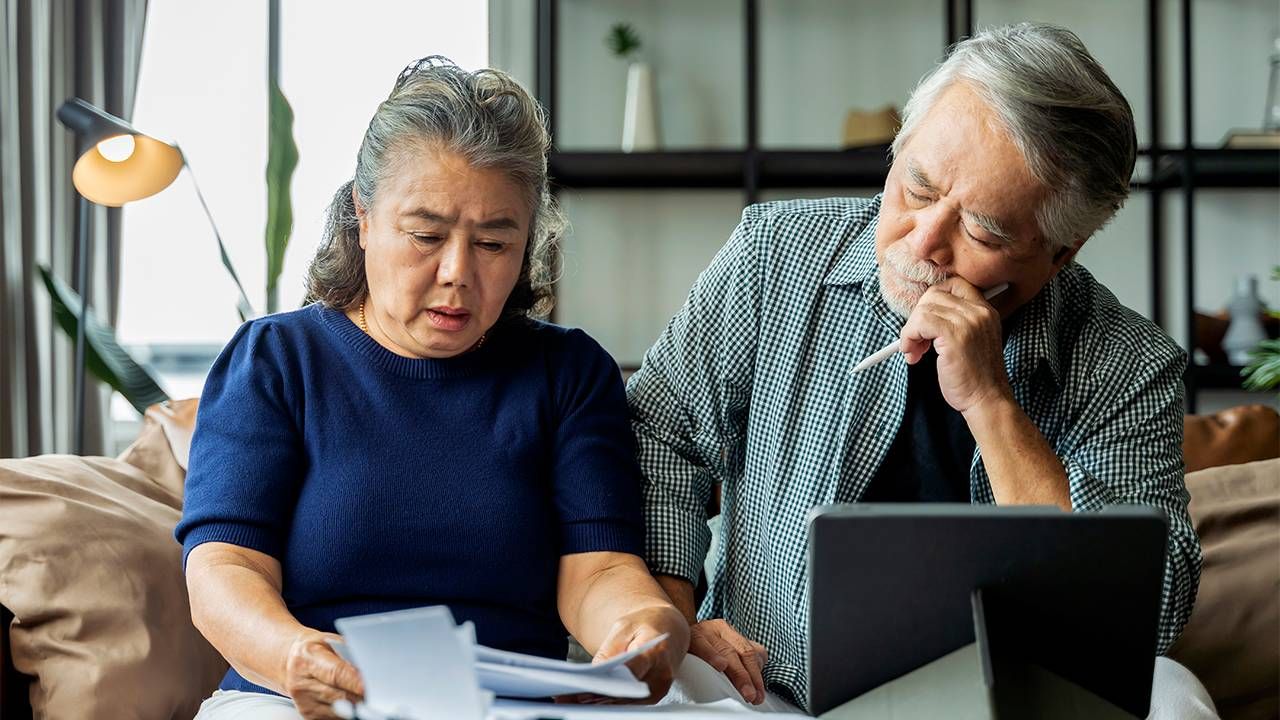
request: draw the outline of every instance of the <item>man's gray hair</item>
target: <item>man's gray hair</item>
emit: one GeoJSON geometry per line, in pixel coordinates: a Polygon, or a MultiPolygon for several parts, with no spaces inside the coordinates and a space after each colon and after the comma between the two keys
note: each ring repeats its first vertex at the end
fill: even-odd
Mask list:
{"type": "Polygon", "coordinates": [[[944,61],[920,81],[904,108],[902,126],[891,147],[895,157],[942,92],[955,81],[967,82],[994,111],[1024,158],[1032,175],[1047,189],[1047,197],[1035,213],[1040,231],[1051,250],[1074,246],[1089,238],[1116,214],[1127,197],[1136,158],[1136,136],[1131,108],[1122,94],[1075,34],[1064,28],[1043,24],[1023,23],[983,30],[954,46],[944,61]]]}
{"type": "Polygon", "coordinates": [[[557,241],[567,225],[548,189],[547,155],[551,144],[542,107],[516,82],[500,70],[484,69],[470,72],[437,55],[413,62],[401,72],[388,98],[380,104],[370,121],[357,156],[354,178],[339,187],[328,209],[323,241],[308,270],[306,300],[346,311],[359,303],[368,291],[353,191],[363,209],[371,208],[379,185],[407,161],[405,152],[426,147],[455,153],[476,167],[503,171],[523,193],[523,198],[532,213],[528,240],[518,281],[506,303],[504,315],[546,315],[553,301],[551,286],[557,255],[557,241]]]}

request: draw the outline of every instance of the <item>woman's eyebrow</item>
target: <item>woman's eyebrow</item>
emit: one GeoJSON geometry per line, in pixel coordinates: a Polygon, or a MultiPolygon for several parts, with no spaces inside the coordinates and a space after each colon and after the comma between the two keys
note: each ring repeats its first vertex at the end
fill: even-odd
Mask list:
{"type": "MultiPolygon", "coordinates": [[[[401,213],[401,217],[417,217],[430,222],[452,225],[458,220],[456,216],[451,217],[442,215],[422,207],[407,209],[401,213]]],[[[519,230],[519,225],[515,219],[508,216],[500,216],[495,218],[478,223],[476,227],[480,229],[506,229],[519,230]]]]}

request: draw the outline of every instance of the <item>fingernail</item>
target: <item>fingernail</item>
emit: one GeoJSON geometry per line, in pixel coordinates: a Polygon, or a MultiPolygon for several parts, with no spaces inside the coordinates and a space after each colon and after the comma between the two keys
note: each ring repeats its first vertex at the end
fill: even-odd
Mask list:
{"type": "Polygon", "coordinates": [[[753,688],[749,686],[745,686],[739,689],[744,698],[750,702],[754,702],[755,696],[755,692],[753,688]]]}

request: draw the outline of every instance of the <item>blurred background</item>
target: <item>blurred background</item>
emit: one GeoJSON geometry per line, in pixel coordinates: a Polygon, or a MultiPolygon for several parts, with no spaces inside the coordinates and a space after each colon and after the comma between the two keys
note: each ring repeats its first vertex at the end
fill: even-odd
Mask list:
{"type": "MultiPolygon", "coordinates": [[[[468,69],[491,65],[512,73],[548,107],[554,131],[553,180],[570,221],[553,320],[586,329],[609,350],[626,373],[637,365],[749,203],[799,197],[876,194],[887,166],[885,130],[919,78],[937,62],[949,44],[984,26],[1030,20],[1061,24],[1077,32],[1129,99],[1134,110],[1141,150],[1132,197],[1116,219],[1086,245],[1079,259],[1130,308],[1153,319],[1195,356],[1187,375],[1189,409],[1203,411],[1249,402],[1276,404],[1276,393],[1242,390],[1240,366],[1221,345],[1235,315],[1258,313],[1249,302],[1280,308],[1280,281],[1270,277],[1280,262],[1280,147],[1272,130],[1280,120],[1280,7],[1275,0],[570,0],[278,0],[278,23],[269,23],[268,0],[148,0],[143,11],[132,113],[134,126],[181,145],[254,308],[265,308],[269,38],[277,36],[279,84],[293,111],[298,162],[290,188],[293,223],[279,278],[279,309],[292,309],[302,301],[304,271],[319,242],[324,209],[338,186],[351,177],[364,126],[406,62],[430,54],[446,55],[468,69]]],[[[119,210],[118,264],[107,269],[116,337],[172,398],[196,396],[214,356],[239,325],[234,288],[186,172],[171,188],[119,210]]],[[[53,326],[45,328],[49,368],[25,373],[48,385],[50,415],[2,456],[67,450],[67,339],[53,326]]],[[[136,436],[140,415],[128,401],[99,389],[107,419],[93,439],[112,455],[136,436]]]]}

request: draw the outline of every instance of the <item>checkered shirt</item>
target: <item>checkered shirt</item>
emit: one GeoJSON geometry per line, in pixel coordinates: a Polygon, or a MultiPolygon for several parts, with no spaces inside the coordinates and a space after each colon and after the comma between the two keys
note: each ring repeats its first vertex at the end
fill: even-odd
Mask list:
{"type": "MultiPolygon", "coordinates": [[[[897,338],[903,323],[881,298],[874,244],[880,198],[774,202],[747,207],[738,227],[704,272],[627,386],[645,489],[648,561],[652,571],[697,581],[711,542],[706,510],[715,482],[722,486],[720,549],[700,618],[722,617],[770,651],[765,681],[802,705],[807,704],[807,516],[815,505],[858,501],[884,458],[904,417],[909,374],[901,354],[865,373],[851,374],[853,364],[897,338]]],[[[1182,452],[1184,352],[1152,323],[1123,306],[1082,267],[1072,262],[1026,305],[1004,348],[1004,361],[1014,396],[1065,465],[1074,510],[1092,512],[1110,504],[1142,503],[1165,511],[1170,527],[1157,651],[1164,652],[1177,637],[1191,613],[1199,578],[1201,549],[1188,515],[1182,452]]],[[[972,502],[995,503],[979,447],[969,470],[972,502]]]]}

